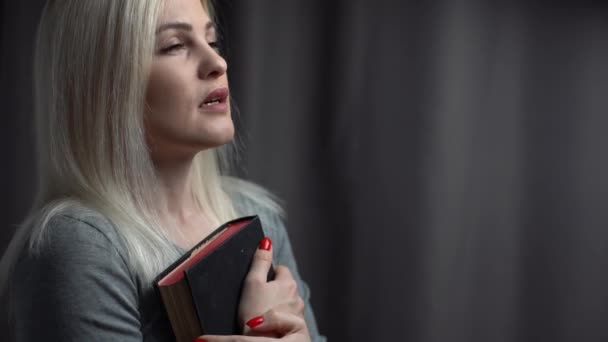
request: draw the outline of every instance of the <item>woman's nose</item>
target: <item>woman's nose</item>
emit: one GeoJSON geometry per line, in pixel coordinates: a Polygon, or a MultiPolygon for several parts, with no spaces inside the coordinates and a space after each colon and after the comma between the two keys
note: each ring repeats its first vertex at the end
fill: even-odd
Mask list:
{"type": "Polygon", "coordinates": [[[227,64],[225,60],[219,53],[216,49],[212,48],[209,44],[204,44],[206,45],[202,48],[201,59],[198,72],[199,72],[199,78],[203,79],[212,78],[216,78],[226,73],[227,69],[227,64]]]}

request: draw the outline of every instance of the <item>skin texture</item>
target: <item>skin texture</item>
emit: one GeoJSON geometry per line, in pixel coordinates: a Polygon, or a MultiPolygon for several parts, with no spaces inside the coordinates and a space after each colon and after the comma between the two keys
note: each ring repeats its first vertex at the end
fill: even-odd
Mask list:
{"type": "Polygon", "coordinates": [[[151,69],[147,92],[148,110],[146,114],[146,127],[154,160],[185,158],[190,159],[201,150],[222,145],[232,140],[234,133],[234,128],[230,113],[230,106],[226,106],[226,111],[212,111],[200,106],[205,97],[215,89],[228,87],[227,70],[227,63],[219,54],[216,49],[217,36],[216,31],[202,5],[197,0],[169,0],[166,5],[160,19],[160,28],[167,24],[180,23],[191,26],[191,30],[185,27],[166,28],[158,32],[155,55],[151,69]]]}
{"type": "Polygon", "coordinates": [[[164,190],[167,208],[159,208],[168,229],[176,229],[176,242],[184,248],[189,248],[219,225],[219,220],[213,214],[203,212],[194,199],[191,192],[193,158],[200,151],[222,145],[232,140],[234,131],[229,105],[225,105],[225,110],[212,110],[201,105],[205,98],[216,89],[228,89],[227,64],[218,52],[216,43],[217,37],[215,28],[200,2],[196,0],[167,0],[159,20],[155,51],[150,71],[146,95],[146,105],[145,120],[146,136],[152,158],[164,190]]]}
{"type": "MultiPolygon", "coordinates": [[[[201,107],[201,103],[211,92],[228,86],[226,61],[220,56],[216,48],[216,33],[208,15],[199,0],[166,0],[159,22],[155,54],[152,62],[146,96],[147,108],[145,115],[146,135],[152,159],[164,188],[167,199],[167,208],[160,208],[168,226],[178,227],[181,238],[176,241],[187,249],[219,224],[215,218],[199,208],[190,192],[192,179],[192,165],[194,156],[200,151],[225,144],[233,138],[234,128],[230,113],[230,106],[201,107]]],[[[248,338],[256,340],[261,338],[291,341],[310,341],[303,313],[304,307],[303,300],[299,297],[295,280],[287,267],[276,266],[276,280],[266,283],[266,275],[272,263],[272,247],[266,243],[256,253],[242,293],[239,309],[239,318],[242,323],[260,315],[264,315],[264,322],[253,328],[243,324],[244,334],[257,336],[244,336],[222,337],[230,340],[248,338]]],[[[213,341],[214,336],[205,338],[213,341]]]]}

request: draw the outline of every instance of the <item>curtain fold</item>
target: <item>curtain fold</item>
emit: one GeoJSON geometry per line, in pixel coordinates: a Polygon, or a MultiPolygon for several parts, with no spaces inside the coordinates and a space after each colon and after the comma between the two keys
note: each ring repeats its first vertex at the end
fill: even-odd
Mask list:
{"type": "Polygon", "coordinates": [[[608,26],[606,5],[595,2],[509,2],[386,1],[282,2],[257,1],[253,13],[233,6],[232,36],[247,43],[246,50],[232,45],[240,73],[231,74],[239,95],[254,100],[241,102],[243,120],[249,123],[247,175],[274,190],[288,202],[290,231],[304,276],[310,281],[321,329],[335,340],[473,341],[600,340],[608,334],[601,324],[608,302],[605,270],[608,239],[604,206],[608,195],[605,178],[606,115],[608,26]]]}
{"type": "MultiPolygon", "coordinates": [[[[608,315],[608,162],[608,7],[601,2],[498,2],[433,0],[425,1],[277,1],[219,1],[231,86],[239,111],[236,117],[243,167],[238,173],[269,188],[286,202],[287,225],[301,273],[312,289],[312,300],[321,331],[332,341],[608,341],[605,319],[608,315]]],[[[22,218],[32,195],[33,161],[30,140],[29,61],[34,30],[42,0],[22,4],[5,0],[1,11],[2,81],[6,190],[17,200],[4,206],[0,250],[6,246],[14,225],[22,218]]]]}

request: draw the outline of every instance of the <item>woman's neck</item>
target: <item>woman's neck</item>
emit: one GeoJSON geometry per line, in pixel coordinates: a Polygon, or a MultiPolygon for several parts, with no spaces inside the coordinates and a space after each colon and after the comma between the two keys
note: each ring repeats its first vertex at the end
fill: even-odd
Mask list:
{"type": "Polygon", "coordinates": [[[184,248],[188,248],[210,233],[218,223],[214,215],[200,206],[201,205],[195,197],[192,191],[193,173],[193,158],[180,161],[155,161],[156,172],[161,184],[161,196],[163,196],[163,200],[159,201],[161,217],[162,222],[168,230],[171,236],[177,244],[184,248]]]}

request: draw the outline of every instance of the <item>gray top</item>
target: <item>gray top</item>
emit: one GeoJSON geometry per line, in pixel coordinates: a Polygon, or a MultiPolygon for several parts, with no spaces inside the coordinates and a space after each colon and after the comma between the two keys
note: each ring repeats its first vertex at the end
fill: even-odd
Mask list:
{"type": "MultiPolygon", "coordinates": [[[[14,333],[17,341],[30,341],[42,339],[50,341],[175,341],[169,323],[157,293],[149,284],[143,284],[125,262],[125,250],[113,226],[106,218],[95,212],[73,210],[51,218],[48,228],[48,238],[43,245],[40,253],[35,255],[24,253],[15,270],[11,285],[11,297],[14,316],[14,333]]],[[[313,341],[325,341],[324,337],[319,335],[313,312],[309,303],[310,295],[309,289],[299,276],[288,235],[280,218],[266,211],[261,211],[244,199],[235,204],[240,215],[259,214],[266,236],[272,239],[274,263],[285,265],[290,269],[298,284],[299,293],[306,305],[305,318],[313,341]]]]}

